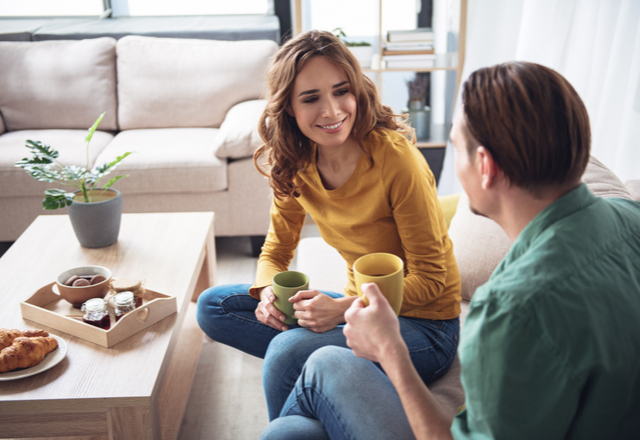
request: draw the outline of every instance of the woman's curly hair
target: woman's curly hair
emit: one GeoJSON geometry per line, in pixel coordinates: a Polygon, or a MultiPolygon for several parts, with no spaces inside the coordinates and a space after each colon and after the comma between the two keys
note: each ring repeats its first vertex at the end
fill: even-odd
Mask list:
{"type": "Polygon", "coordinates": [[[351,135],[359,144],[373,129],[382,128],[398,131],[415,144],[414,131],[403,118],[394,114],[390,107],[382,105],[379,99],[375,85],[361,70],[359,63],[349,50],[339,39],[329,32],[313,30],[300,35],[284,44],[275,56],[268,71],[267,82],[267,105],[260,119],[258,129],[264,144],[254,153],[254,162],[259,172],[268,177],[275,196],[280,199],[291,197],[299,197],[300,193],[295,178],[297,172],[307,166],[311,159],[311,141],[300,130],[291,110],[291,96],[297,74],[309,59],[315,56],[323,56],[343,69],[348,77],[357,104],[356,115],[351,135]],[[263,166],[258,162],[264,161],[263,166]]]}

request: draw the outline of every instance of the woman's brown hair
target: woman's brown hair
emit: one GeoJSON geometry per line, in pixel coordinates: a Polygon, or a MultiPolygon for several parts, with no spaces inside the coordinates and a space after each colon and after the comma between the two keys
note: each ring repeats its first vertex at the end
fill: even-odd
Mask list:
{"type": "Polygon", "coordinates": [[[589,119],[586,107],[575,90],[567,80],[554,70],[541,65],[525,62],[511,62],[475,71],[464,84],[462,98],[468,151],[471,156],[479,145],[484,146],[490,153],[511,184],[527,190],[534,194],[540,194],[549,187],[570,185],[580,181],[589,160],[591,136],[589,119]]]}
{"type": "Polygon", "coordinates": [[[383,128],[400,131],[414,143],[413,130],[404,120],[398,118],[389,107],[381,104],[374,83],[362,73],[359,63],[349,50],[339,39],[329,32],[312,30],[292,39],[283,45],[273,59],[267,77],[267,106],[260,119],[258,129],[264,143],[254,154],[254,162],[259,171],[270,179],[270,184],[277,198],[297,197],[301,194],[295,180],[296,173],[307,166],[311,158],[311,141],[299,130],[294,116],[290,115],[290,99],[297,74],[310,58],[316,56],[323,56],[344,70],[351,85],[351,92],[356,96],[357,110],[351,135],[359,144],[374,128],[383,128]],[[266,160],[267,171],[259,164],[259,160],[266,160]]]}

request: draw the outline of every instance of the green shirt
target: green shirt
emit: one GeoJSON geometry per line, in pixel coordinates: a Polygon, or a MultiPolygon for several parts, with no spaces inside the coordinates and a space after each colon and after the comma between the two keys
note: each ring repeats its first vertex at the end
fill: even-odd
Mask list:
{"type": "Polygon", "coordinates": [[[594,196],[583,183],[539,213],[521,233],[488,282],[475,291],[462,332],[459,352],[462,368],[462,382],[466,395],[466,409],[453,420],[452,432],[455,439],[640,439],[640,279],[640,203],[619,199],[604,199],[594,196]]]}

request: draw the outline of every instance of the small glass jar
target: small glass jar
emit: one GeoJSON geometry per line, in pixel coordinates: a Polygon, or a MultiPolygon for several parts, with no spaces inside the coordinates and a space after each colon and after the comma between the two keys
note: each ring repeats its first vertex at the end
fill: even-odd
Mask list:
{"type": "Polygon", "coordinates": [[[135,304],[136,307],[141,307],[143,303],[142,297],[145,292],[142,281],[138,279],[132,278],[126,278],[112,281],[112,288],[114,292],[118,293],[128,291],[132,292],[134,294],[135,304]]]}
{"type": "Polygon", "coordinates": [[[136,308],[135,300],[133,292],[127,291],[117,293],[114,298],[115,308],[115,316],[116,322],[123,316],[128,313],[132,311],[136,308]]]}
{"type": "Polygon", "coordinates": [[[111,322],[107,307],[107,302],[101,298],[94,298],[87,301],[82,305],[81,310],[85,312],[83,319],[85,323],[96,326],[105,330],[109,330],[111,322]]]}

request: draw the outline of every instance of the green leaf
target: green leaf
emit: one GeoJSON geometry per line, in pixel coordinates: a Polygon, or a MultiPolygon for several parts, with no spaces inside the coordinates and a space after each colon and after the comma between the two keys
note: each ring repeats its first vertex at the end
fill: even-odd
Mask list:
{"type": "Polygon", "coordinates": [[[346,37],[346,35],[344,31],[339,27],[338,27],[334,29],[333,32],[336,37],[341,40],[341,37],[346,37]]]}
{"type": "Polygon", "coordinates": [[[64,180],[68,180],[75,181],[83,179],[87,173],[85,169],[75,165],[66,166],[61,172],[61,175],[64,180]]]}
{"type": "Polygon", "coordinates": [[[108,164],[108,166],[110,170],[114,170],[117,164],[120,162],[132,153],[133,152],[127,152],[122,155],[123,156],[118,156],[115,160],[108,164]]]}
{"type": "Polygon", "coordinates": [[[45,197],[42,204],[44,209],[49,210],[54,210],[59,208],[63,208],[72,204],[74,193],[68,193],[63,190],[57,189],[46,189],[45,192],[45,197]]]}
{"type": "Polygon", "coordinates": [[[91,139],[93,135],[104,116],[105,116],[106,112],[103,112],[98,118],[93,125],[89,130],[89,132],[85,139],[85,142],[89,143],[91,139]]]}
{"type": "Polygon", "coordinates": [[[35,141],[27,140],[25,146],[31,150],[34,157],[43,157],[50,158],[52,161],[59,157],[59,152],[51,147],[50,145],[44,144],[40,141],[35,141]]]}
{"type": "Polygon", "coordinates": [[[51,164],[47,165],[29,165],[22,168],[32,177],[37,180],[45,182],[53,182],[61,179],[61,177],[57,170],[51,169],[51,164]]]}
{"type": "Polygon", "coordinates": [[[27,140],[25,146],[31,150],[32,156],[31,158],[25,158],[15,163],[15,166],[22,168],[26,170],[29,167],[35,165],[46,165],[54,163],[55,159],[59,156],[59,152],[55,150],[49,145],[44,145],[39,141],[35,141],[27,140]]]}
{"type": "Polygon", "coordinates": [[[95,181],[113,171],[120,162],[133,152],[125,152],[122,156],[118,156],[116,159],[109,163],[104,163],[95,167],[91,171],[88,175],[88,179],[93,179],[90,181],[95,181]]]}
{"type": "Polygon", "coordinates": [[[53,162],[49,157],[35,156],[30,159],[29,158],[25,158],[15,163],[15,167],[20,167],[24,169],[29,166],[34,165],[47,165],[53,163],[53,162]]]}
{"type": "Polygon", "coordinates": [[[122,178],[128,177],[128,175],[119,175],[109,180],[109,182],[105,185],[101,186],[104,188],[109,188],[116,182],[122,178]]]}

